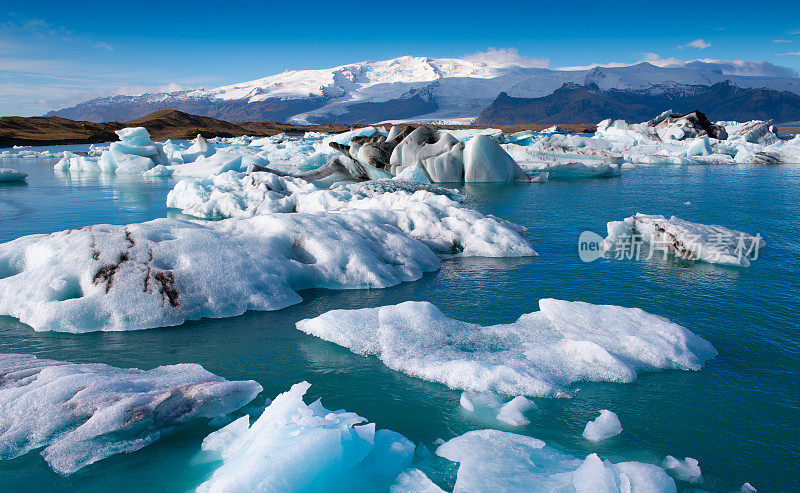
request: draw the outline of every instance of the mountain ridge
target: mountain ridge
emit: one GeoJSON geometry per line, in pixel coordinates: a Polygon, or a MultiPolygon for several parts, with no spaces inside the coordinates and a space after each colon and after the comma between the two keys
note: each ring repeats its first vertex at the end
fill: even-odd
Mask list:
{"type": "Polygon", "coordinates": [[[536,98],[550,95],[565,83],[584,85],[595,83],[601,90],[647,90],[669,86],[709,86],[727,80],[741,88],[766,88],[800,94],[800,78],[752,76],[728,74],[712,64],[696,63],[689,67],[658,67],[646,62],[623,67],[599,67],[577,70],[552,69],[460,59],[405,56],[389,60],[359,62],[326,69],[289,71],[245,82],[212,88],[133,96],[114,96],[86,101],[69,108],[53,111],[46,115],[91,121],[116,121],[129,120],[162,109],[171,109],[232,121],[277,121],[300,124],[353,123],[371,123],[386,120],[407,120],[423,122],[467,122],[476,117],[502,92],[518,98],[536,98]]]}

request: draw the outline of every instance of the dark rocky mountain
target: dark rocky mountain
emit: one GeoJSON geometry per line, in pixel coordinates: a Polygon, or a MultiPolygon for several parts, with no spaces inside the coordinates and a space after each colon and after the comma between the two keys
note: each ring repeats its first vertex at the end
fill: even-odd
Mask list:
{"type": "Polygon", "coordinates": [[[595,122],[608,118],[638,122],[647,120],[668,109],[681,113],[687,113],[700,108],[712,121],[731,120],[743,121],[772,119],[779,123],[800,120],[800,95],[787,91],[781,91],[765,88],[741,88],[725,80],[710,86],[696,85],[661,84],[635,90],[622,90],[618,89],[602,90],[595,84],[582,85],[567,83],[550,95],[538,98],[514,98],[503,92],[475,119],[475,124],[486,125],[500,125],[530,123],[595,122]]]}

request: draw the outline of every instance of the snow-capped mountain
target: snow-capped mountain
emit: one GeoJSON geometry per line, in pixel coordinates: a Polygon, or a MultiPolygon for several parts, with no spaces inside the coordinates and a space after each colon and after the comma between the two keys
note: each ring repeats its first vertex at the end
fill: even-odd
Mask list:
{"type": "Polygon", "coordinates": [[[441,59],[405,56],[391,60],[359,62],[328,69],[289,71],[255,80],[216,88],[136,96],[117,96],[90,100],[73,107],[52,112],[48,115],[93,121],[125,121],[162,109],[174,109],[230,121],[282,121],[294,123],[369,123],[387,120],[440,121],[468,122],[479,114],[502,92],[517,98],[537,98],[551,94],[564,84],[595,85],[601,90],[663,91],[670,86],[681,92],[687,86],[707,86],[727,80],[742,88],[768,88],[800,94],[800,78],[787,78],[727,75],[713,65],[695,64],[691,67],[664,68],[645,63],[624,67],[577,70],[559,70],[459,59],[441,59]]]}

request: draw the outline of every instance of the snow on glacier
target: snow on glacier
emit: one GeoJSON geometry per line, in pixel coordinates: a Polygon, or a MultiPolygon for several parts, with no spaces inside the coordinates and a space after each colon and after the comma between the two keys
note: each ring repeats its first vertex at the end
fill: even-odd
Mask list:
{"type": "Polygon", "coordinates": [[[614,412],[607,410],[601,410],[599,416],[595,419],[587,423],[582,435],[586,439],[594,442],[598,442],[620,434],[623,430],[619,418],[614,412]]]}
{"type": "Polygon", "coordinates": [[[324,212],[361,218],[368,223],[377,223],[395,227],[421,241],[438,254],[468,256],[503,257],[531,256],[537,254],[520,234],[525,229],[493,216],[487,216],[461,205],[463,198],[452,190],[408,180],[377,180],[359,183],[346,183],[327,188],[321,188],[300,178],[284,177],[268,172],[256,172],[246,175],[229,172],[203,180],[180,181],[168,195],[167,206],[180,209],[183,213],[202,218],[249,217],[279,212],[318,213],[324,212]]]}
{"type": "Polygon", "coordinates": [[[326,410],[319,399],[308,406],[302,399],[311,385],[307,381],[293,385],[290,390],[276,397],[257,419],[250,425],[248,415],[211,434],[203,441],[202,449],[219,457],[223,463],[209,479],[197,488],[198,493],[240,492],[357,491],[382,491],[392,485],[399,474],[411,464],[414,456],[415,445],[399,433],[388,430],[377,430],[374,424],[351,412],[326,410]]]}
{"type": "Polygon", "coordinates": [[[228,381],[207,371],[197,364],[182,364],[163,366],[150,370],[124,369],[102,364],[79,364],[38,358],[25,354],[0,354],[0,459],[11,459],[41,448],[41,455],[54,471],[60,474],[70,474],[90,464],[116,454],[136,451],[152,443],[174,427],[200,417],[213,418],[237,410],[252,400],[263,388],[254,381],[228,381]]]}
{"type": "Polygon", "coordinates": [[[389,368],[457,389],[483,392],[490,391],[516,396],[569,396],[569,384],[580,381],[632,382],[640,371],[662,369],[699,370],[705,361],[715,356],[717,352],[710,343],[687,329],[664,318],[635,308],[546,299],[539,300],[540,311],[522,315],[515,323],[484,326],[451,319],[428,302],[407,302],[396,305],[352,310],[331,310],[317,317],[297,322],[297,329],[345,347],[358,354],[376,356],[389,368]]]}
{"type": "Polygon", "coordinates": [[[236,316],[248,310],[276,310],[302,301],[296,291],[313,287],[337,289],[382,288],[421,278],[423,272],[436,270],[441,262],[427,246],[392,226],[350,214],[320,213],[266,214],[247,219],[238,218],[208,222],[165,218],[126,225],[96,225],[48,234],[28,235],[0,245],[0,313],[18,318],[35,329],[73,332],[138,329],[177,325],[192,318],[236,316]]]}
{"type": "Polygon", "coordinates": [[[605,252],[623,252],[639,239],[650,246],[656,256],[668,254],[691,260],[697,260],[724,265],[747,267],[757,257],[759,250],[766,245],[765,240],[759,236],[731,229],[718,225],[708,225],[686,221],[675,216],[668,219],[664,216],[638,213],[621,221],[612,221],[607,224],[608,235],[600,246],[605,252]]]}
{"type": "Polygon", "coordinates": [[[554,448],[535,438],[496,430],[477,430],[468,432],[450,440],[438,447],[435,454],[459,464],[453,493],[508,492],[552,492],[605,493],[656,492],[673,493],[677,490],[675,483],[659,466],[638,462],[622,462],[614,464],[607,460],[601,460],[597,454],[589,454],[584,461],[554,448]]]}

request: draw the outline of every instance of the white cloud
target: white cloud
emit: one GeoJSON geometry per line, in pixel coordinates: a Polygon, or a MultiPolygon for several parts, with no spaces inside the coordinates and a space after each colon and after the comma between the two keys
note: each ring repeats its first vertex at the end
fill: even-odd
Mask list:
{"type": "Polygon", "coordinates": [[[775,56],[800,56],[800,51],[796,51],[794,52],[780,53],[775,56]]]}
{"type": "Polygon", "coordinates": [[[775,39],[774,38],[773,43],[789,43],[793,42],[791,40],[779,39],[775,39]]]}
{"type": "MultiPolygon", "coordinates": [[[[766,62],[738,60],[723,60],[707,58],[688,60],[684,60],[672,57],[664,58],[655,53],[644,53],[642,60],[631,63],[616,62],[598,63],[581,66],[559,67],[558,70],[588,70],[596,67],[609,68],[626,67],[645,62],[664,68],[692,68],[712,71],[725,75],[751,76],[784,77],[792,78],[798,76],[797,72],[793,69],[766,62]]],[[[787,53],[787,55],[800,54],[800,53],[787,53]]]]}
{"type": "Polygon", "coordinates": [[[520,55],[516,48],[504,48],[496,49],[491,47],[487,50],[482,52],[480,51],[463,57],[463,59],[470,61],[501,65],[514,65],[531,68],[545,68],[549,66],[549,59],[528,57],[520,55]]]}
{"type": "Polygon", "coordinates": [[[686,44],[677,46],[679,49],[688,48],[693,48],[704,49],[710,47],[711,43],[706,41],[703,39],[696,39],[686,44]]]}
{"type": "Polygon", "coordinates": [[[97,41],[94,45],[95,48],[102,49],[109,51],[113,51],[113,47],[106,43],[101,41],[97,41]]]}

